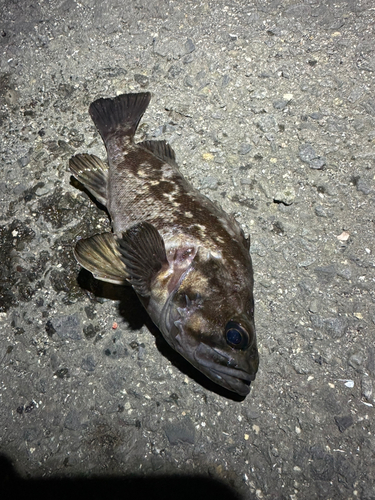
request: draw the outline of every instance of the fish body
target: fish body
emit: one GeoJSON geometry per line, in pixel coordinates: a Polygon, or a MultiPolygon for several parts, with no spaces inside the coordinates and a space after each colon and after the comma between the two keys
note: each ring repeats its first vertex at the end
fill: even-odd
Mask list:
{"type": "Polygon", "coordinates": [[[113,99],[99,99],[90,105],[89,112],[104,141],[108,156],[108,165],[95,156],[84,154],[73,157],[70,161],[71,172],[108,211],[111,217],[113,232],[101,234],[76,242],[75,257],[82,266],[92,272],[96,278],[113,283],[131,284],[151,318],[171,346],[199,370],[216,383],[243,396],[248,395],[250,383],[255,377],[259,361],[254,323],[253,274],[249,248],[249,241],[236,221],[190,185],[178,170],[173,149],[164,141],[146,141],[136,144],[133,140],[138,124],[150,101],[150,93],[120,95],[113,99]]]}

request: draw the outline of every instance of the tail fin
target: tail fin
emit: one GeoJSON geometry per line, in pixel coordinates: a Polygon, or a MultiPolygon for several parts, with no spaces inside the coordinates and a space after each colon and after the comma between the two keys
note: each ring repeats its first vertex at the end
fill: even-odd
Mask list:
{"type": "Polygon", "coordinates": [[[95,101],[89,106],[89,112],[104,142],[107,142],[108,138],[115,134],[121,136],[129,136],[131,139],[135,134],[139,122],[145,111],[151,99],[151,94],[147,91],[146,93],[130,94],[126,94],[120,95],[112,99],[109,98],[105,99],[102,98],[95,101]]]}

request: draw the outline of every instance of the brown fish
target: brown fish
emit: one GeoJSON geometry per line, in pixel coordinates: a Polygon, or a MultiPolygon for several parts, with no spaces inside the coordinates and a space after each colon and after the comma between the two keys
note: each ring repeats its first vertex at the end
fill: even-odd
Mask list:
{"type": "Polygon", "coordinates": [[[243,396],[247,395],[258,368],[259,361],[254,323],[253,274],[249,251],[250,243],[236,221],[190,185],[177,168],[174,151],[165,141],[146,141],[136,144],[133,140],[138,124],[150,101],[150,93],[120,95],[112,99],[99,99],[90,105],[89,112],[105,144],[108,155],[108,165],[94,155],[82,154],[70,159],[70,168],[75,178],[82,183],[95,198],[106,207],[111,217],[113,231],[77,241],[75,249],[76,260],[99,280],[122,284],[127,283],[133,287],[151,318],[171,346],[199,370],[216,383],[243,396]]]}

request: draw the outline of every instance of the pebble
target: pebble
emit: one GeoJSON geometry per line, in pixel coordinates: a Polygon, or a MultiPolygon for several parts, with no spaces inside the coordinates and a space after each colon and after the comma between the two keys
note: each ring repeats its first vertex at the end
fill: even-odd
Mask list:
{"type": "Polygon", "coordinates": [[[174,59],[178,59],[181,57],[191,53],[195,50],[195,46],[192,40],[188,39],[184,40],[180,38],[157,38],[154,43],[154,52],[159,55],[165,57],[169,60],[174,59]]]}
{"type": "Polygon", "coordinates": [[[208,176],[204,178],[202,182],[202,187],[207,189],[216,190],[218,187],[218,180],[216,177],[212,176],[208,176]]]}
{"type": "Polygon", "coordinates": [[[313,372],[310,359],[304,354],[302,355],[298,355],[294,357],[291,359],[291,363],[296,373],[301,374],[309,374],[313,372]]]}
{"type": "Polygon", "coordinates": [[[28,154],[18,159],[18,162],[21,167],[25,167],[29,164],[30,160],[30,154],[28,154]]]}
{"type": "Polygon", "coordinates": [[[319,112],[314,112],[309,115],[312,119],[316,120],[320,120],[325,116],[321,113],[319,112]]]}
{"type": "Polygon", "coordinates": [[[68,429],[73,430],[75,431],[80,429],[81,427],[81,420],[78,411],[73,408],[74,409],[70,410],[65,419],[64,423],[64,427],[68,429]]]}
{"type": "Polygon", "coordinates": [[[53,192],[55,187],[53,183],[49,182],[38,188],[35,192],[36,195],[39,196],[43,196],[49,193],[51,193],[53,192]]]}
{"type": "Polygon", "coordinates": [[[360,177],[356,183],[356,185],[357,191],[361,192],[366,195],[370,194],[372,192],[372,188],[371,184],[364,179],[360,177]]]}
{"type": "Polygon", "coordinates": [[[139,74],[135,74],[134,76],[134,80],[142,87],[147,87],[149,83],[149,78],[145,75],[139,74]]]}
{"type": "Polygon", "coordinates": [[[41,434],[41,430],[39,428],[35,427],[27,427],[23,432],[23,439],[28,442],[33,442],[39,439],[40,439],[41,434]]]}
{"type": "Polygon", "coordinates": [[[223,75],[221,82],[221,86],[224,87],[228,86],[231,80],[228,74],[224,74],[226,75],[223,75]]]}
{"type": "Polygon", "coordinates": [[[371,379],[368,375],[364,374],[362,378],[361,383],[361,391],[362,395],[367,401],[371,403],[375,403],[375,400],[373,390],[373,384],[371,379]]]}
{"type": "MultiPolygon", "coordinates": [[[[323,449],[316,445],[310,448],[311,458],[310,472],[313,479],[318,480],[323,482],[327,482],[333,479],[334,473],[334,457],[330,454],[326,453],[323,449]]],[[[327,498],[327,496],[324,497],[327,498]]]]}
{"type": "Polygon", "coordinates": [[[267,133],[268,132],[277,132],[278,130],[277,122],[273,115],[266,115],[259,118],[259,119],[256,123],[257,127],[263,132],[267,133]]]}
{"type": "Polygon", "coordinates": [[[314,270],[314,272],[322,283],[327,283],[331,282],[336,275],[336,269],[334,265],[332,264],[333,265],[317,267],[314,270]]]}
{"type": "Polygon", "coordinates": [[[316,263],[316,259],[312,257],[309,258],[299,263],[298,264],[299,267],[304,267],[304,268],[308,267],[314,263],[315,261],[316,263]]]}
{"type": "Polygon", "coordinates": [[[246,144],[241,144],[238,152],[239,152],[240,155],[244,155],[248,154],[251,150],[252,148],[250,144],[248,144],[244,143],[246,144]]]}
{"type": "Polygon", "coordinates": [[[108,372],[104,378],[103,376],[102,382],[102,386],[112,395],[117,395],[124,388],[125,376],[124,368],[122,367],[108,372]]]}
{"type": "Polygon", "coordinates": [[[285,109],[288,105],[288,101],[284,100],[273,101],[273,106],[275,109],[279,109],[281,110],[285,109]]]}
{"type": "Polygon", "coordinates": [[[255,419],[258,419],[261,415],[261,413],[259,409],[255,407],[250,407],[252,408],[244,408],[242,409],[242,413],[248,422],[255,419]]]}
{"type": "Polygon", "coordinates": [[[313,313],[317,313],[318,312],[320,308],[319,309],[319,304],[317,300],[315,299],[310,303],[309,307],[309,311],[313,313]]]}
{"type": "Polygon", "coordinates": [[[300,149],[299,153],[300,159],[304,162],[308,163],[312,160],[317,157],[317,155],[313,147],[309,144],[305,144],[300,147],[300,149]]]}
{"type": "Polygon", "coordinates": [[[338,317],[336,318],[329,318],[324,321],[324,328],[327,333],[332,337],[335,338],[339,338],[343,337],[346,333],[348,326],[347,322],[345,318],[338,317]]]}
{"type": "Polygon", "coordinates": [[[309,228],[304,227],[303,229],[302,227],[301,235],[302,237],[310,242],[314,242],[318,241],[318,236],[309,228]]]}
{"type": "Polygon", "coordinates": [[[336,416],[334,417],[336,424],[338,427],[340,432],[342,433],[346,430],[351,426],[354,424],[353,419],[351,415],[346,415],[348,416],[336,416]]]}
{"type": "Polygon", "coordinates": [[[356,370],[358,372],[362,372],[364,367],[364,360],[363,355],[359,352],[355,352],[350,356],[348,361],[350,366],[356,370]]]}
{"type": "Polygon", "coordinates": [[[283,189],[276,192],[273,197],[275,202],[280,203],[282,203],[286,205],[291,205],[294,201],[296,197],[295,189],[291,186],[287,186],[283,188],[283,189]]]}
{"type": "Polygon", "coordinates": [[[168,423],[164,428],[165,433],[171,445],[176,445],[180,443],[184,443],[195,444],[195,430],[193,422],[189,418],[185,418],[184,420],[179,422],[173,423],[168,423]]]}
{"type": "Polygon", "coordinates": [[[260,257],[264,257],[266,254],[267,253],[265,247],[262,243],[255,241],[251,243],[250,252],[253,255],[259,255],[260,257]]]}
{"type": "Polygon", "coordinates": [[[96,366],[96,362],[93,356],[91,355],[89,355],[82,359],[81,367],[82,369],[89,372],[93,372],[94,371],[96,366]]]}
{"type": "Polygon", "coordinates": [[[187,39],[184,46],[186,53],[189,54],[195,51],[195,46],[192,40],[191,39],[187,39]]]}
{"type": "Polygon", "coordinates": [[[68,339],[75,340],[79,340],[83,337],[81,334],[82,330],[78,314],[72,314],[74,315],[63,316],[56,318],[51,319],[50,323],[57,334],[60,338],[65,340],[68,339]]]}
{"type": "Polygon", "coordinates": [[[254,91],[251,95],[251,98],[256,99],[262,100],[267,98],[269,95],[268,90],[264,88],[258,88],[258,89],[254,91]]]}
{"type": "MultiPolygon", "coordinates": [[[[371,374],[375,376],[375,349],[372,347],[371,346],[368,350],[368,357],[366,365],[367,369],[370,373],[371,374]]],[[[373,318],[373,323],[375,323],[375,315],[373,318]]]]}
{"type": "Polygon", "coordinates": [[[312,160],[309,163],[310,168],[318,170],[322,169],[326,164],[326,162],[325,158],[316,158],[312,160]]]}
{"type": "Polygon", "coordinates": [[[309,164],[310,168],[318,170],[323,168],[326,163],[325,159],[316,153],[315,149],[313,148],[311,144],[307,143],[300,146],[299,152],[299,156],[302,161],[309,164]]]}
{"type": "Polygon", "coordinates": [[[326,218],[328,217],[328,213],[326,211],[321,205],[316,205],[314,209],[315,214],[319,217],[326,218]]]}
{"type": "Polygon", "coordinates": [[[193,78],[189,75],[187,75],[184,80],[184,84],[186,87],[193,88],[194,86],[194,82],[193,78]]]}
{"type": "Polygon", "coordinates": [[[338,276],[339,276],[347,280],[350,280],[352,275],[351,269],[348,266],[347,268],[343,268],[338,270],[337,272],[338,276]]]}
{"type": "Polygon", "coordinates": [[[346,332],[348,327],[347,320],[342,317],[333,317],[324,319],[320,316],[316,314],[312,314],[310,318],[312,324],[315,329],[323,332],[329,335],[333,338],[336,339],[340,338],[344,336],[346,332]]]}
{"type": "Polygon", "coordinates": [[[361,86],[355,86],[350,93],[348,97],[348,100],[352,103],[354,103],[362,97],[362,96],[366,91],[367,89],[361,86]]]}

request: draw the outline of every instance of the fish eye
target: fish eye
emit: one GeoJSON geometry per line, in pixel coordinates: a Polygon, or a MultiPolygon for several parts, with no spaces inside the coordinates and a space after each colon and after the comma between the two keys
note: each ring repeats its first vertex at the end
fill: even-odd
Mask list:
{"type": "Polygon", "coordinates": [[[227,342],[230,344],[237,345],[241,343],[242,339],[242,337],[241,332],[233,328],[232,328],[226,332],[226,334],[227,342]]]}
{"type": "Polygon", "coordinates": [[[232,347],[238,349],[243,349],[247,347],[249,343],[249,337],[247,333],[239,324],[234,321],[229,321],[225,328],[225,334],[227,343],[232,347]]]}

